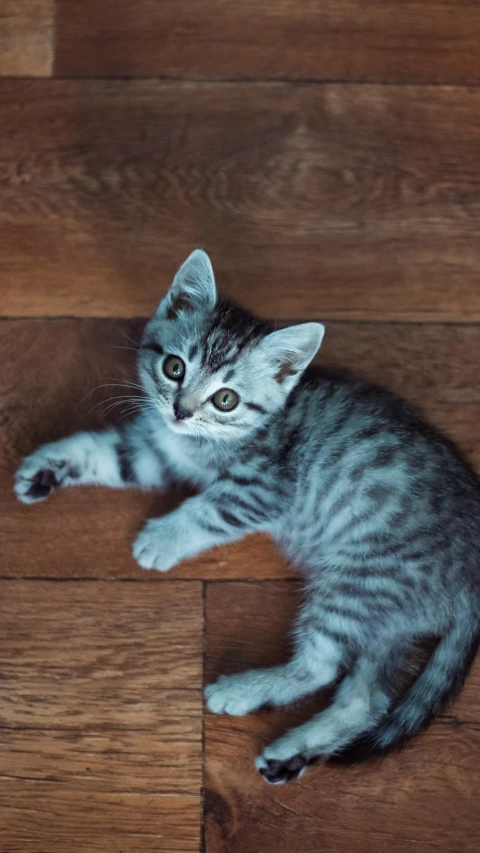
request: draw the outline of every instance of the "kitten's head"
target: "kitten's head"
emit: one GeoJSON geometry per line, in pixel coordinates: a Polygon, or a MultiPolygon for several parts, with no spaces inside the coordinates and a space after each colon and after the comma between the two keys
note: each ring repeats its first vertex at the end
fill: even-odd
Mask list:
{"type": "Polygon", "coordinates": [[[282,404],[319,348],[325,329],[320,323],[307,323],[275,331],[266,323],[255,318],[248,312],[217,297],[214,274],[208,254],[197,249],[188,258],[177,273],[170,289],[145,329],[139,353],[139,373],[151,406],[157,410],[171,430],[180,434],[222,440],[239,439],[261,426],[282,404]]]}

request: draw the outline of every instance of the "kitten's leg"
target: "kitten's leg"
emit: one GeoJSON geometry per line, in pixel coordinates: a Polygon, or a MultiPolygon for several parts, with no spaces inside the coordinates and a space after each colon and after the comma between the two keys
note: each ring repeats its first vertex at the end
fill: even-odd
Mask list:
{"type": "Polygon", "coordinates": [[[70,437],[44,445],[24,460],[16,474],[15,491],[19,499],[25,503],[34,503],[45,499],[54,488],[61,486],[96,484],[119,488],[129,486],[160,487],[166,483],[166,466],[160,450],[156,451],[144,437],[138,421],[118,428],[111,428],[101,432],[80,432],[70,437]]]}
{"type": "Polygon", "coordinates": [[[340,750],[366,731],[371,729],[375,724],[388,710],[390,700],[382,686],[379,663],[365,657],[359,657],[352,673],[341,682],[333,702],[326,710],[316,715],[305,724],[292,730],[266,748],[256,760],[256,765],[267,781],[278,784],[292,779],[304,772],[307,766],[319,757],[331,755],[340,750]]]}
{"type": "Polygon", "coordinates": [[[214,546],[235,541],[247,534],[267,527],[269,519],[273,519],[278,505],[275,496],[271,496],[272,506],[263,500],[259,503],[256,495],[245,489],[240,499],[230,484],[216,482],[199,495],[186,501],[176,510],[161,518],[150,520],[139,534],[134,544],[133,553],[136,560],[144,568],[152,568],[162,571],[167,571],[179,562],[214,546]]]}
{"type": "Polygon", "coordinates": [[[342,645],[326,634],[314,629],[302,628],[295,653],[291,661],[284,665],[262,669],[250,670],[237,675],[221,676],[216,683],[208,686],[205,691],[208,709],[216,713],[225,713],[233,715],[243,715],[251,712],[264,705],[281,706],[297,700],[318,690],[332,683],[337,676],[339,668],[345,657],[345,650],[342,645]]]}
{"type": "Polygon", "coordinates": [[[216,683],[207,687],[205,693],[209,709],[216,713],[227,713],[233,715],[244,715],[266,704],[276,706],[284,705],[311,694],[334,681],[341,665],[345,666],[349,656],[342,638],[328,630],[322,617],[321,605],[317,602],[315,596],[311,596],[297,618],[293,633],[295,638],[295,652],[291,661],[285,665],[264,669],[252,670],[236,675],[220,677],[216,683]]]}

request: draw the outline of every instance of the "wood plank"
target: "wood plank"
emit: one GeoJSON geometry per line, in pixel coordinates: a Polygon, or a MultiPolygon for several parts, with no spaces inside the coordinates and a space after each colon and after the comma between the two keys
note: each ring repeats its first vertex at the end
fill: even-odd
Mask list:
{"type": "Polygon", "coordinates": [[[142,796],[126,792],[120,795],[100,792],[97,796],[86,793],[84,797],[55,784],[35,784],[27,781],[20,786],[16,779],[2,800],[2,826],[0,830],[0,842],[9,853],[69,853],[73,850],[85,853],[104,853],[107,849],[120,853],[126,849],[134,853],[199,853],[199,796],[155,795],[142,796]]]}
{"type": "MultiPolygon", "coordinates": [[[[448,714],[440,716],[430,729],[398,754],[388,756],[384,761],[350,768],[322,766],[310,769],[306,776],[286,786],[268,787],[253,768],[253,760],[264,744],[323,707],[319,699],[300,704],[297,708],[279,711],[261,711],[244,718],[231,718],[206,714],[206,770],[205,825],[207,853],[241,853],[253,850],[287,853],[300,849],[306,853],[373,853],[390,850],[408,853],[416,849],[433,853],[473,853],[477,850],[480,825],[476,794],[480,780],[477,756],[480,745],[480,663],[478,659],[462,694],[448,714]]],[[[285,582],[208,584],[206,601],[207,683],[219,673],[238,671],[251,666],[276,664],[287,658],[286,634],[300,597],[300,588],[285,582]]]]}
{"type": "Polygon", "coordinates": [[[0,780],[0,850],[69,853],[72,849],[102,853],[107,850],[198,852],[200,821],[202,708],[201,690],[202,592],[200,583],[168,583],[153,589],[142,584],[35,581],[0,581],[0,667],[2,674],[0,701],[0,748],[3,756],[0,780]]]}
{"type": "Polygon", "coordinates": [[[53,63],[53,37],[55,4],[54,0],[2,0],[0,15],[0,76],[19,77],[27,76],[38,77],[47,77],[51,75],[53,63]]]}
{"type": "MultiPolygon", "coordinates": [[[[46,440],[53,440],[82,428],[99,428],[122,417],[122,408],[104,412],[103,401],[124,391],[116,388],[102,388],[90,394],[100,384],[133,377],[135,353],[118,347],[129,346],[140,337],[143,321],[60,319],[55,320],[13,320],[0,322],[0,512],[3,534],[1,575],[8,577],[131,578],[160,581],[162,574],[140,570],[131,557],[131,545],[145,518],[168,511],[184,495],[180,491],[163,497],[149,493],[125,492],[91,488],[61,490],[44,503],[27,508],[14,499],[11,479],[22,457],[46,440]]],[[[325,365],[347,367],[391,388],[422,407],[427,415],[453,437],[480,470],[480,389],[478,383],[478,365],[480,361],[480,334],[476,325],[330,323],[320,358],[325,365]]],[[[211,551],[181,565],[169,577],[182,578],[271,578],[288,576],[291,572],[268,539],[256,535],[236,544],[211,551]]]]}
{"type": "Polygon", "coordinates": [[[480,12],[476,3],[470,0],[425,0],[420,4],[414,0],[386,2],[380,0],[325,0],[320,4],[309,0],[245,1],[239,5],[211,0],[202,3],[201,14],[196,4],[190,0],[179,5],[172,0],[156,3],[145,0],[105,0],[101,3],[90,0],[58,0],[56,73],[61,75],[96,76],[158,76],[189,78],[266,78],[400,82],[480,82],[478,43],[480,32],[480,12]]]}
{"type": "Polygon", "coordinates": [[[193,247],[201,244],[211,252],[223,290],[259,313],[279,319],[314,318],[480,321],[478,220],[480,215],[480,161],[478,155],[479,89],[336,85],[295,87],[278,84],[170,84],[157,81],[12,81],[0,81],[2,204],[0,214],[0,314],[13,315],[147,316],[167,288],[178,265],[193,247]]]}

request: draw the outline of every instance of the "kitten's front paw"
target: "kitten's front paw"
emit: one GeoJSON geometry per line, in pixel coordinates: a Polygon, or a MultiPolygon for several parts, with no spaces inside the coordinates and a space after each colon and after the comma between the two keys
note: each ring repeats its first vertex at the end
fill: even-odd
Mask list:
{"type": "Polygon", "coordinates": [[[207,706],[213,713],[237,716],[243,716],[255,710],[262,705],[262,700],[253,687],[249,689],[247,674],[220,676],[216,683],[207,686],[204,692],[207,706]]]}
{"type": "Polygon", "coordinates": [[[155,569],[159,571],[168,571],[178,561],[173,554],[172,544],[168,529],[163,519],[151,519],[145,526],[137,537],[133,547],[133,556],[142,568],[147,569],[155,569]]]}
{"type": "Polygon", "coordinates": [[[45,448],[41,448],[25,459],[16,473],[14,490],[19,500],[26,504],[32,504],[43,500],[69,476],[73,478],[74,471],[70,470],[66,459],[57,456],[48,444],[45,448]]]}

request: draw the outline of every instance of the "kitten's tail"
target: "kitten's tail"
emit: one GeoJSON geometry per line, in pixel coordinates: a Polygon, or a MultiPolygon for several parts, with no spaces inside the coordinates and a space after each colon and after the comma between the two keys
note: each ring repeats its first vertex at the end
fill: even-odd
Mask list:
{"type": "Polygon", "coordinates": [[[354,764],[370,758],[382,755],[393,748],[401,746],[405,740],[426,726],[437,711],[460,690],[467,675],[479,645],[480,638],[478,617],[470,613],[464,615],[440,641],[422,673],[400,699],[398,703],[376,728],[348,746],[341,752],[331,757],[331,761],[346,764],[354,764]]]}

